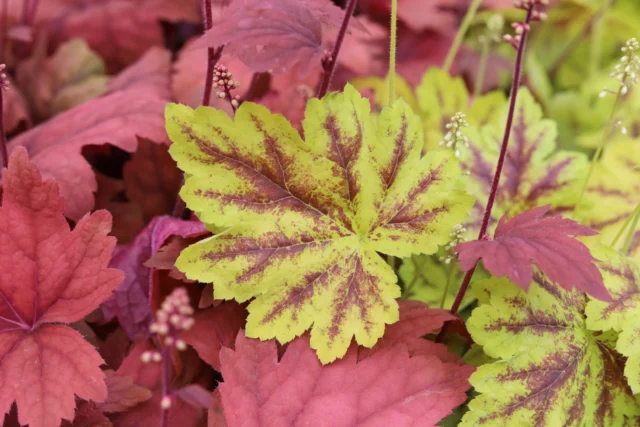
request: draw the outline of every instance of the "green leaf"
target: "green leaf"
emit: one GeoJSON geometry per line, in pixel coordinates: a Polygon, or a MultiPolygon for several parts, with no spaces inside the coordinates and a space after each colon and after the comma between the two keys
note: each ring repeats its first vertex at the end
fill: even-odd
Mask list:
{"type": "MultiPolygon", "coordinates": [[[[536,103],[527,89],[521,89],[518,98],[512,131],[496,200],[492,213],[492,225],[496,224],[498,219],[504,215],[511,217],[532,208],[550,204],[555,211],[572,207],[579,193],[587,167],[586,155],[567,151],[556,151],[556,126],[554,122],[543,118],[541,109],[536,103]]],[[[461,161],[463,170],[470,175],[466,181],[467,189],[477,200],[473,210],[470,227],[475,229],[479,228],[486,203],[489,195],[502,141],[507,112],[506,107],[500,118],[492,124],[479,129],[471,127],[465,132],[470,142],[470,148],[461,150],[461,161]]]]}
{"type": "Polygon", "coordinates": [[[593,300],[588,303],[586,310],[588,328],[597,331],[615,331],[621,333],[616,347],[619,352],[628,358],[625,368],[625,374],[634,393],[640,393],[640,262],[630,259],[607,247],[601,245],[592,249],[593,256],[598,260],[597,264],[603,275],[604,282],[614,300],[609,303],[593,300]]]}
{"type": "MultiPolygon", "coordinates": [[[[624,141],[608,145],[589,182],[587,193],[589,209],[581,209],[580,215],[583,222],[601,233],[601,238],[604,243],[610,244],[617,234],[640,200],[640,144],[636,141],[624,141]]],[[[636,230],[629,255],[640,262],[640,230],[636,230]]],[[[618,247],[622,246],[624,238],[618,240],[618,247]]]]}
{"type": "Polygon", "coordinates": [[[577,291],[566,291],[538,276],[527,293],[506,279],[490,279],[473,287],[487,303],[475,309],[467,324],[474,341],[483,346],[486,354],[500,360],[494,363],[483,365],[473,374],[470,381],[480,395],[470,402],[469,411],[463,419],[462,426],[624,426],[627,418],[637,415],[640,409],[622,374],[623,358],[612,348],[585,327],[585,307],[587,302],[584,294],[577,291]]]}
{"type": "Polygon", "coordinates": [[[371,348],[382,335],[385,325],[399,320],[396,299],[401,294],[393,271],[376,252],[402,257],[420,253],[433,253],[448,240],[452,226],[465,220],[474,199],[454,188],[460,171],[451,151],[431,151],[421,158],[422,140],[421,123],[402,99],[380,113],[377,128],[372,122],[368,101],[349,85],[344,91],[309,101],[303,123],[305,142],[282,116],[271,114],[265,107],[244,102],[233,121],[224,112],[204,107],[195,110],[179,105],[167,106],[167,132],[174,143],[169,150],[181,169],[189,174],[180,195],[204,223],[230,227],[227,231],[185,249],[175,265],[191,279],[213,283],[216,298],[244,301],[255,297],[248,307],[247,336],[265,339],[275,338],[283,344],[311,328],[311,344],[324,364],[344,355],[354,335],[358,343],[371,348]]]}

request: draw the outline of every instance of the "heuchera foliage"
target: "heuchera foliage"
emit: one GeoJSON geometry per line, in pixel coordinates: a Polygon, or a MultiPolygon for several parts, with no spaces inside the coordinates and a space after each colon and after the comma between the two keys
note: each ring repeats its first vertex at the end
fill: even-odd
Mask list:
{"type": "Polygon", "coordinates": [[[1,0],[0,5],[0,414],[6,427],[469,426],[623,427],[640,425],[640,95],[640,10],[633,0],[1,0]]]}

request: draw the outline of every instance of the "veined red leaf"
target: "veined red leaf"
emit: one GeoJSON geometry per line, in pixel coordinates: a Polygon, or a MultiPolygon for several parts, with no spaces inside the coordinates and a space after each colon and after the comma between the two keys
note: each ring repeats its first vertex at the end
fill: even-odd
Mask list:
{"type": "Polygon", "coordinates": [[[588,236],[597,235],[595,231],[572,220],[556,217],[545,217],[549,210],[549,206],[543,206],[519,214],[507,221],[505,216],[501,219],[496,229],[494,240],[478,240],[459,244],[455,249],[459,256],[460,266],[463,271],[468,271],[482,258],[484,267],[495,276],[500,277],[505,276],[527,291],[533,279],[533,264],[551,280],[566,289],[576,288],[604,301],[610,301],[611,297],[603,284],[602,275],[594,263],[595,259],[591,255],[588,247],[578,240],[569,236],[588,236]]]}
{"type": "Polygon", "coordinates": [[[0,293],[0,366],[0,412],[8,413],[13,402],[17,402],[19,421],[32,427],[58,426],[62,419],[73,420],[75,404],[74,394],[83,399],[102,403],[107,396],[104,373],[99,368],[105,362],[92,346],[83,339],[82,335],[64,324],[76,322],[97,308],[122,280],[122,272],[107,267],[116,239],[106,236],[112,226],[109,212],[101,211],[82,217],[72,232],[63,214],[63,202],[57,185],[51,181],[43,181],[35,165],[29,161],[26,150],[19,148],[12,153],[8,169],[3,170],[3,203],[0,209],[0,293]]]}
{"type": "Polygon", "coordinates": [[[107,386],[108,393],[106,402],[97,404],[97,408],[104,413],[123,412],[132,407],[151,398],[151,392],[147,389],[138,385],[134,384],[133,379],[127,376],[120,375],[116,372],[112,370],[104,370],[106,377],[105,382],[107,386]]]}
{"type": "Polygon", "coordinates": [[[171,235],[179,235],[185,237],[204,232],[204,226],[198,221],[185,221],[167,216],[155,218],[137,237],[134,241],[125,246],[119,248],[112,258],[111,265],[125,272],[125,278],[121,285],[116,289],[112,297],[101,305],[107,321],[117,317],[120,323],[131,339],[147,336],[149,325],[153,317],[150,306],[150,293],[151,269],[144,264],[164,243],[171,235]]]}
{"type": "Polygon", "coordinates": [[[307,70],[314,64],[318,64],[324,53],[322,41],[322,23],[339,26],[343,17],[341,10],[328,0],[234,0],[223,12],[222,18],[195,43],[194,47],[213,47],[225,44],[225,51],[233,54],[243,61],[252,71],[266,71],[281,72],[297,64],[302,64],[307,70]]]}
{"type": "Polygon", "coordinates": [[[473,367],[441,362],[438,357],[422,355],[411,357],[404,344],[383,348],[363,361],[357,362],[357,348],[352,346],[344,358],[329,365],[322,365],[309,345],[308,337],[298,338],[288,345],[283,357],[279,361],[275,342],[247,339],[242,330],[237,337],[235,350],[224,348],[221,352],[222,374],[225,380],[219,387],[228,426],[258,425],[267,420],[278,420],[279,424],[295,427],[308,425],[334,427],[361,425],[402,427],[407,426],[434,426],[467,398],[465,392],[469,388],[468,377],[474,371],[473,367]]]}

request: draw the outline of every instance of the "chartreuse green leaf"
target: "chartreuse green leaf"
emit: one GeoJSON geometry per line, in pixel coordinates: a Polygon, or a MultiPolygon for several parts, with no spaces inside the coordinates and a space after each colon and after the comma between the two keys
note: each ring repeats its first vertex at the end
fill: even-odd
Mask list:
{"type": "MultiPolygon", "coordinates": [[[[388,104],[389,94],[389,76],[387,75],[384,79],[376,76],[356,77],[350,81],[351,85],[360,91],[368,89],[373,91],[373,99],[377,107],[381,109],[388,104]]],[[[403,98],[413,111],[418,113],[420,110],[412,88],[403,77],[396,73],[395,84],[395,88],[396,98],[403,98]]]]}
{"type": "Polygon", "coordinates": [[[465,220],[474,199],[453,187],[460,172],[452,152],[432,151],[421,157],[422,135],[421,122],[402,99],[382,111],[374,127],[368,100],[363,98],[351,85],[342,92],[309,101],[303,123],[305,142],[285,119],[254,103],[242,103],[233,121],[224,112],[202,106],[195,110],[177,104],[167,106],[167,132],[173,141],[170,152],[188,176],[180,195],[203,222],[228,227],[227,231],[184,249],[176,264],[190,279],[214,283],[216,299],[254,300],[248,306],[247,336],[265,339],[275,338],[283,344],[311,328],[311,344],[324,364],[344,355],[354,335],[358,343],[371,348],[384,332],[384,325],[398,321],[398,308],[395,298],[401,296],[394,272],[376,252],[402,257],[417,253],[433,253],[446,242],[452,226],[465,220]]]}
{"type": "MultiPolygon", "coordinates": [[[[602,241],[607,244],[611,243],[640,200],[640,145],[634,139],[606,145],[602,159],[594,170],[586,193],[589,201],[589,208],[580,211],[582,221],[601,233],[602,241]]],[[[640,262],[640,230],[636,230],[629,255],[640,262]]],[[[618,240],[618,247],[623,247],[624,237],[618,240]]]]}
{"type": "MultiPolygon", "coordinates": [[[[560,210],[570,207],[575,203],[585,176],[588,163],[585,154],[566,151],[556,151],[556,140],[557,130],[554,122],[543,118],[542,111],[527,89],[520,89],[510,140],[495,204],[492,211],[492,223],[495,224],[499,218],[506,214],[510,217],[532,208],[550,204],[553,210],[560,210]]],[[[470,148],[461,150],[461,162],[463,170],[468,174],[467,189],[477,200],[472,213],[470,228],[479,228],[484,209],[489,195],[502,141],[507,112],[506,105],[500,117],[489,125],[480,128],[470,127],[465,132],[470,141],[470,148]]]]}
{"type": "Polygon", "coordinates": [[[479,367],[469,380],[480,395],[469,403],[469,412],[464,416],[461,426],[627,426],[627,418],[637,415],[640,409],[622,374],[623,359],[610,345],[610,336],[600,338],[586,328],[585,309],[587,301],[585,295],[578,291],[566,291],[538,275],[527,293],[506,279],[491,279],[478,283],[474,289],[483,305],[474,310],[467,325],[474,341],[483,346],[486,354],[500,360],[479,367]]]}
{"type": "Polygon", "coordinates": [[[589,302],[586,309],[587,317],[587,325],[590,329],[598,331],[607,331],[611,330],[621,333],[616,347],[619,352],[628,358],[625,367],[625,374],[634,393],[640,393],[640,262],[630,259],[607,247],[601,245],[591,249],[593,254],[602,273],[604,281],[614,300],[610,303],[594,300],[589,302]]]}

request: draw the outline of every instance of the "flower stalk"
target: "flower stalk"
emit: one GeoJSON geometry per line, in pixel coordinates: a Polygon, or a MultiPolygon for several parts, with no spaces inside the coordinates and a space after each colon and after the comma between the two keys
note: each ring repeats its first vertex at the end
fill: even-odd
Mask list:
{"type": "MultiPolygon", "coordinates": [[[[510,96],[509,108],[500,153],[489,196],[477,240],[485,240],[490,238],[487,233],[492,210],[496,198],[501,175],[511,134],[519,87],[521,82],[523,59],[527,36],[530,30],[530,23],[535,20],[543,20],[546,16],[539,10],[548,4],[548,0],[514,0],[514,6],[526,10],[526,19],[521,23],[513,23],[516,36],[504,35],[504,40],[516,47],[517,51],[513,81],[510,96]]],[[[450,313],[455,314],[458,310],[465,295],[478,263],[465,273],[462,284],[450,309],[450,313]]],[[[447,328],[446,323],[437,338],[438,342],[444,337],[447,328]]]]}
{"type": "Polygon", "coordinates": [[[337,62],[337,59],[351,19],[357,4],[357,0],[349,0],[346,7],[344,17],[331,53],[325,56],[322,60],[322,66],[324,73],[323,78],[319,87],[316,97],[321,98],[327,93],[331,83],[337,62]]]}
{"type": "Polygon", "coordinates": [[[461,46],[463,40],[476,15],[478,9],[483,0],[473,0],[466,13],[455,37],[445,59],[443,70],[449,73],[454,61],[461,46]]]}
{"type": "Polygon", "coordinates": [[[5,130],[4,125],[4,97],[3,92],[9,90],[9,84],[7,75],[4,72],[6,68],[6,64],[0,64],[0,162],[0,166],[4,168],[8,167],[8,155],[7,142],[5,130]]]}
{"type": "Polygon", "coordinates": [[[390,34],[389,76],[388,105],[390,107],[395,99],[396,58],[397,48],[397,8],[398,10],[397,0],[392,0],[390,34]]]}

